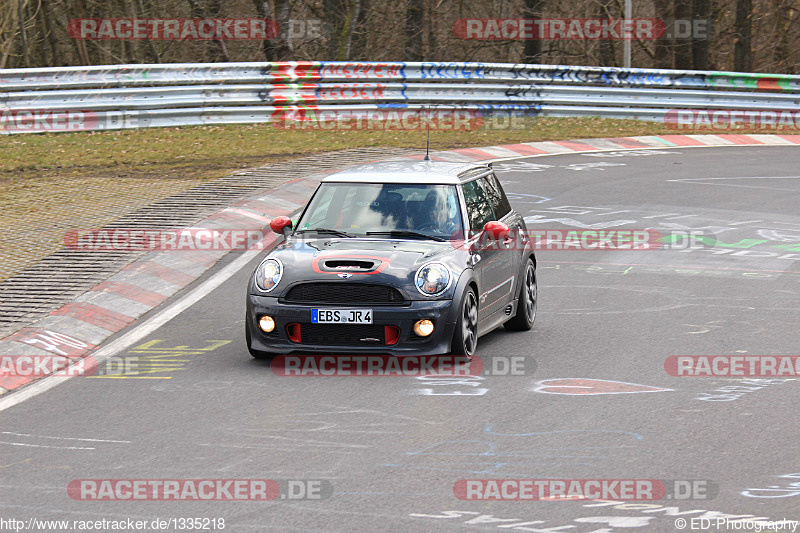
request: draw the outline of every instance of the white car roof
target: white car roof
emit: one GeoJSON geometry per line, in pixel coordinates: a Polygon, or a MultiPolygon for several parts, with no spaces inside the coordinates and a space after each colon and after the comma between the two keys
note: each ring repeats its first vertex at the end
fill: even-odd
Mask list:
{"type": "Polygon", "coordinates": [[[446,184],[455,185],[492,171],[487,164],[425,161],[384,161],[356,166],[328,176],[323,179],[323,183],[335,182],[346,183],[398,183],[421,184],[446,184]]]}

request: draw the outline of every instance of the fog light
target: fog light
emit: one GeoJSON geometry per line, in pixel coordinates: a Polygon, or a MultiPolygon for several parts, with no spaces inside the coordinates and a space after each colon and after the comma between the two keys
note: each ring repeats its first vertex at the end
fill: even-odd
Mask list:
{"type": "Polygon", "coordinates": [[[413,328],[414,333],[419,336],[424,337],[428,336],[432,333],[434,329],[434,325],[432,321],[427,319],[423,319],[416,322],[413,328]]]}
{"type": "Polygon", "coordinates": [[[264,332],[268,333],[272,332],[275,328],[275,322],[273,318],[269,316],[262,316],[259,321],[259,326],[264,332]]]}

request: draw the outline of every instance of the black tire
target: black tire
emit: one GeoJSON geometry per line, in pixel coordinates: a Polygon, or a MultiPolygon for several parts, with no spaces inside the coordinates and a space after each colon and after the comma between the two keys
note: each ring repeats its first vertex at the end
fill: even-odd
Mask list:
{"type": "Polygon", "coordinates": [[[256,359],[261,360],[270,360],[276,356],[269,352],[255,350],[251,348],[251,341],[250,320],[248,316],[246,319],[246,340],[247,348],[251,356],[256,359]]]}
{"type": "Polygon", "coordinates": [[[477,337],[478,317],[477,297],[474,290],[468,289],[464,294],[459,305],[459,316],[453,336],[451,348],[451,354],[466,356],[470,358],[476,354],[478,335],[477,337]]]}
{"type": "Polygon", "coordinates": [[[503,325],[506,329],[514,331],[526,331],[532,329],[535,320],[538,296],[537,289],[535,267],[531,259],[529,258],[526,265],[525,270],[520,289],[516,314],[503,325]]]}

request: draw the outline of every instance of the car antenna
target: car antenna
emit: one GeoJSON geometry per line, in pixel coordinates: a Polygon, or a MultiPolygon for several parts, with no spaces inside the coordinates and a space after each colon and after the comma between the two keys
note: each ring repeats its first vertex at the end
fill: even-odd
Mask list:
{"type": "MultiPolygon", "coordinates": [[[[430,121],[426,119],[426,152],[423,161],[432,161],[429,154],[430,138],[430,121]]],[[[423,108],[426,112],[429,108],[423,108]]],[[[430,117],[425,117],[428,118],[430,117]]]]}

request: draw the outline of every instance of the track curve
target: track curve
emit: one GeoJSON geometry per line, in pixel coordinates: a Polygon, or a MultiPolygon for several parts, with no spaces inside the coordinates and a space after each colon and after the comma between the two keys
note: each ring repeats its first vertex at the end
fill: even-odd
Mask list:
{"type": "MultiPolygon", "coordinates": [[[[525,357],[525,375],[494,375],[462,380],[427,378],[293,378],[276,376],[267,364],[248,357],[243,341],[244,289],[255,260],[119,355],[137,360],[139,373],[120,380],[102,376],[75,379],[3,412],[0,448],[4,490],[0,508],[6,517],[80,520],[224,517],[227,531],[610,531],[677,531],[676,521],[711,520],[726,516],[797,520],[800,501],[798,379],[673,378],[663,365],[673,355],[798,355],[800,296],[800,149],[793,147],[677,148],[511,158],[494,164],[512,202],[533,229],[653,229],[663,233],[703,231],[700,247],[643,251],[538,251],[539,307],[532,333],[493,332],[478,341],[481,358],[525,357]],[[76,501],[65,490],[73,479],[317,479],[329,481],[334,495],[328,499],[266,502],[76,501]],[[706,481],[713,498],[651,502],[565,501],[514,502],[460,501],[452,490],[460,479],[644,479],[706,481]]],[[[220,272],[233,258],[227,258],[213,270],[220,272]]]]}

